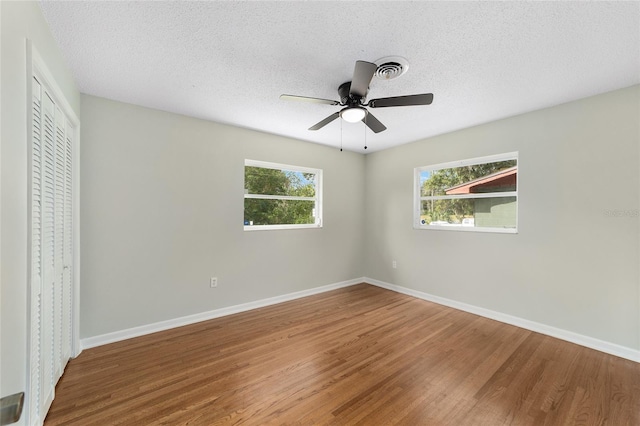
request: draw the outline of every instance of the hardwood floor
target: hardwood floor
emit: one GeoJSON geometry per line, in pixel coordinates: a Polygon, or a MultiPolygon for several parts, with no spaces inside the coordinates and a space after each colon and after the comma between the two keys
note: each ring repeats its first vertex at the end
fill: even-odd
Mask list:
{"type": "Polygon", "coordinates": [[[212,425],[235,424],[258,425],[387,425],[640,425],[640,364],[525,330],[372,286],[363,284],[343,289],[91,349],[70,362],[56,389],[56,397],[44,425],[212,425]]]}

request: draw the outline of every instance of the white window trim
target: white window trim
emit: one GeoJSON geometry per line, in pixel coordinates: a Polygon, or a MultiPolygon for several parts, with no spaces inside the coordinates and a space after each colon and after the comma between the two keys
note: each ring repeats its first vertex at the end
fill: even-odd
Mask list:
{"type": "Polygon", "coordinates": [[[517,181],[516,191],[503,192],[497,193],[483,193],[470,195],[462,194],[444,196],[422,197],[420,185],[420,172],[427,170],[431,171],[496,162],[510,160],[514,160],[518,161],[518,152],[511,152],[509,153],[499,154],[425,166],[418,167],[414,168],[414,201],[413,228],[419,230],[457,231],[464,232],[497,233],[517,234],[519,229],[518,216],[518,188],[521,177],[519,169],[517,181]],[[422,200],[462,199],[467,198],[473,199],[486,198],[513,197],[516,196],[516,228],[481,227],[446,226],[422,225],[420,222],[422,200]]]}
{"type": "Polygon", "coordinates": [[[290,224],[268,225],[244,225],[244,231],[250,231],[273,230],[298,229],[315,229],[322,228],[322,184],[323,180],[322,173],[322,169],[311,168],[256,160],[245,159],[244,166],[268,168],[284,171],[290,171],[315,174],[315,178],[316,197],[281,196],[262,194],[244,194],[244,199],[265,199],[294,200],[315,201],[315,212],[316,222],[312,224],[290,224]]]}

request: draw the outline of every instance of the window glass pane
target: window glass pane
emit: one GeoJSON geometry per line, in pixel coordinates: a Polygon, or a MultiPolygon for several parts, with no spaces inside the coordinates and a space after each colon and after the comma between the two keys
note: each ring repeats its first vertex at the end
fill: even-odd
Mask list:
{"type": "Polygon", "coordinates": [[[301,172],[249,166],[245,166],[245,193],[251,194],[311,197],[315,197],[315,174],[301,172]]]}
{"type": "Polygon", "coordinates": [[[510,160],[436,170],[421,170],[420,175],[420,192],[422,197],[480,193],[508,192],[516,190],[517,172],[517,160],[510,160]]]}
{"type": "Polygon", "coordinates": [[[315,201],[299,200],[281,200],[244,198],[244,225],[279,225],[302,224],[315,224],[315,219],[314,215],[315,201]]]}
{"type": "Polygon", "coordinates": [[[503,228],[516,228],[517,206],[516,197],[491,197],[493,198],[463,199],[431,200],[421,201],[420,224],[425,225],[448,227],[503,228]]]}

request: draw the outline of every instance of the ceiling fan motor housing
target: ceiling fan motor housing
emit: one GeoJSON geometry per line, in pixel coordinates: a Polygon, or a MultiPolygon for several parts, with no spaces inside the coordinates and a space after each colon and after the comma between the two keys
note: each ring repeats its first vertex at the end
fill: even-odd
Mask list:
{"type": "Polygon", "coordinates": [[[351,82],[345,82],[339,86],[338,91],[339,96],[343,105],[352,106],[358,106],[362,104],[362,98],[356,95],[351,95],[350,92],[351,82]]]}

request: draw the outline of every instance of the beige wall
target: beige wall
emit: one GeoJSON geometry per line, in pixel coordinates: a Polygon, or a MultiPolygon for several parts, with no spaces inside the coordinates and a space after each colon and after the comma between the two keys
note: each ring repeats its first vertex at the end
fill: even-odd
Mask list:
{"type": "Polygon", "coordinates": [[[81,337],[85,338],[344,281],[363,276],[364,186],[365,156],[332,148],[83,95],[82,100],[81,207],[82,278],[81,337]],[[267,161],[323,169],[323,228],[248,232],[243,230],[244,159],[267,161]],[[219,286],[215,290],[209,287],[210,276],[218,276],[219,286]]]}
{"type": "Polygon", "coordinates": [[[633,213],[639,210],[640,85],[467,129],[368,155],[366,165],[366,242],[365,271],[368,277],[422,292],[525,319],[638,350],[640,345],[639,217],[633,213]],[[494,234],[412,229],[412,183],[414,167],[515,151],[519,151],[519,234],[494,234]],[[610,216],[608,211],[628,212],[632,215],[610,216]],[[390,267],[395,258],[397,269],[390,267]]]}
{"type": "Polygon", "coordinates": [[[1,136],[0,193],[1,199],[0,226],[1,230],[0,317],[0,397],[22,391],[26,389],[27,325],[27,159],[27,73],[26,40],[30,39],[43,58],[75,113],[80,115],[80,95],[48,28],[37,2],[11,2],[1,1],[0,5],[1,11],[1,44],[0,48],[1,62],[1,136]]]}

